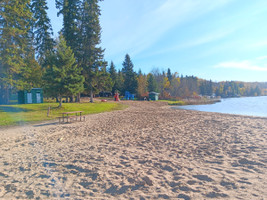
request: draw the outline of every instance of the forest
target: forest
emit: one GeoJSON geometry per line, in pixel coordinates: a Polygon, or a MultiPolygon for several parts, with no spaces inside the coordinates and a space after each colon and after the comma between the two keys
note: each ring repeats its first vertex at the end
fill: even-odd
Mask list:
{"type": "Polygon", "coordinates": [[[11,96],[21,90],[30,90],[33,88],[43,88],[45,93],[45,97],[57,98],[61,105],[63,97],[68,97],[71,102],[79,102],[81,96],[90,96],[90,102],[93,102],[93,97],[102,92],[109,92],[113,94],[117,92],[124,96],[126,90],[136,95],[137,99],[142,99],[148,96],[148,93],[153,91],[159,93],[161,99],[198,98],[202,96],[212,96],[230,97],[267,95],[267,83],[248,83],[236,81],[214,82],[193,76],[184,76],[179,74],[179,72],[172,72],[169,68],[162,70],[156,68],[147,74],[142,73],[141,68],[137,73],[134,69],[134,65],[130,57],[130,55],[126,54],[121,68],[117,68],[113,62],[109,63],[104,59],[104,48],[101,47],[101,28],[99,20],[101,13],[99,5],[99,0],[55,0],[58,11],[58,16],[63,16],[63,27],[58,38],[54,38],[50,19],[47,14],[48,9],[46,0],[25,0],[21,1],[13,0],[2,0],[0,3],[1,8],[0,13],[0,104],[9,104],[11,96]]]}

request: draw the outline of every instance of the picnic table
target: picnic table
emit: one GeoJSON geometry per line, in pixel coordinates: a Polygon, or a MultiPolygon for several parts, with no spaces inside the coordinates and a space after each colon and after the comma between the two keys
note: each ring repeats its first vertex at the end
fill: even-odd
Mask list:
{"type": "Polygon", "coordinates": [[[66,122],[71,122],[71,120],[76,120],[77,122],[79,118],[81,122],[83,117],[84,120],[86,119],[84,118],[86,117],[82,116],[82,112],[84,111],[74,111],[70,112],[65,112],[61,113],[62,115],[62,117],[58,117],[59,121],[59,123],[61,123],[61,119],[64,124],[66,118],[66,122]]]}

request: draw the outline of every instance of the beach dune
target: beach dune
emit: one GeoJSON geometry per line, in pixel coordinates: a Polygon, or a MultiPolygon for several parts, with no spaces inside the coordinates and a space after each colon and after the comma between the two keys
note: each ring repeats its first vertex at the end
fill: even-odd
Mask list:
{"type": "Polygon", "coordinates": [[[162,102],[130,102],[124,102],[130,106],[126,110],[90,115],[86,116],[86,121],[67,124],[47,123],[0,129],[0,199],[58,199],[62,198],[71,199],[213,199],[267,199],[267,118],[253,117],[183,110],[172,109],[162,102]]]}

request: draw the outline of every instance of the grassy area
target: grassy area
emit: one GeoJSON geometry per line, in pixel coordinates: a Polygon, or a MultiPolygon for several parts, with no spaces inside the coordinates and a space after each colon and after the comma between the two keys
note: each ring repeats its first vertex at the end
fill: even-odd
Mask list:
{"type": "Polygon", "coordinates": [[[63,103],[62,107],[58,109],[58,103],[54,103],[32,104],[10,105],[0,105],[0,126],[14,125],[23,123],[41,121],[50,120],[60,116],[62,112],[77,111],[84,111],[83,115],[84,114],[89,114],[96,113],[107,112],[115,110],[120,110],[126,108],[126,106],[118,103],[108,102],[98,102],[94,103],[63,103]],[[47,117],[47,112],[49,105],[51,108],[49,117],[47,117]]]}
{"type": "Polygon", "coordinates": [[[195,99],[181,100],[177,101],[167,100],[161,100],[159,101],[166,102],[169,104],[167,105],[176,105],[180,106],[187,105],[194,105],[211,104],[216,103],[222,101],[219,99],[212,99],[203,98],[199,99],[195,99]]]}
{"type": "Polygon", "coordinates": [[[167,104],[169,105],[182,105],[180,106],[185,105],[186,105],[186,102],[179,100],[181,101],[177,101],[165,100],[160,100],[160,101],[169,103],[167,104]]]}

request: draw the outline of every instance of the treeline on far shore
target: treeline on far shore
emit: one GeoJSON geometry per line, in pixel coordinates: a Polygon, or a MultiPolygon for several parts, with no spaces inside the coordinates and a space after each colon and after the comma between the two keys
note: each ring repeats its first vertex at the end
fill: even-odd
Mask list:
{"type": "Polygon", "coordinates": [[[123,63],[123,68],[117,71],[112,61],[108,69],[108,72],[112,80],[112,94],[117,91],[123,95],[127,91],[136,94],[137,98],[142,99],[148,96],[149,92],[155,92],[159,93],[159,98],[173,100],[191,98],[199,99],[204,96],[210,98],[221,97],[223,98],[245,96],[256,96],[267,95],[267,82],[256,82],[254,83],[235,81],[213,82],[212,80],[206,80],[193,76],[185,76],[181,75],[177,72],[172,72],[169,68],[166,70],[153,69],[150,73],[144,74],[140,69],[137,73],[133,69],[133,64],[129,55],[127,54],[123,63]]]}

